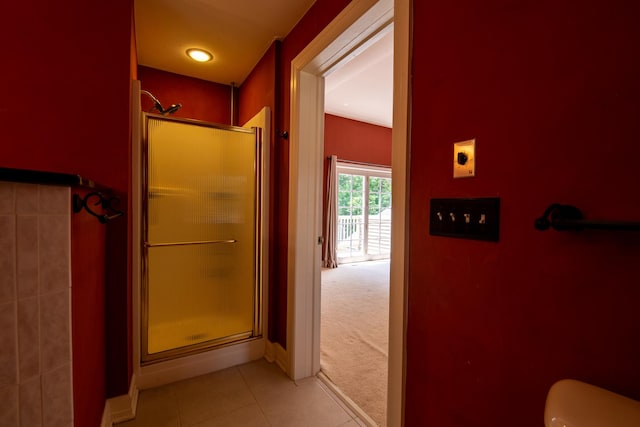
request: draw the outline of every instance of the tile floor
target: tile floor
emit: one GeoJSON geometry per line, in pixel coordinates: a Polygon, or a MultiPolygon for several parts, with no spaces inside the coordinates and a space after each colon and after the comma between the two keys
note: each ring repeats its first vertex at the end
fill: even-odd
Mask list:
{"type": "Polygon", "coordinates": [[[136,419],[115,425],[118,427],[274,427],[361,427],[366,425],[347,408],[315,376],[296,382],[291,381],[277,366],[263,359],[257,361],[160,387],[140,392],[136,419]]]}

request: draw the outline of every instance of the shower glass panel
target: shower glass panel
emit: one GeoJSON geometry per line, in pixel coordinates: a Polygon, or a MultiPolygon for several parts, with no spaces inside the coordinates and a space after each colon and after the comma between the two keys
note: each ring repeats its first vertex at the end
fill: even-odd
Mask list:
{"type": "Polygon", "coordinates": [[[259,234],[260,143],[257,130],[223,126],[145,114],[145,198],[143,315],[143,361],[154,361],[258,336],[261,332],[260,317],[259,234]]]}

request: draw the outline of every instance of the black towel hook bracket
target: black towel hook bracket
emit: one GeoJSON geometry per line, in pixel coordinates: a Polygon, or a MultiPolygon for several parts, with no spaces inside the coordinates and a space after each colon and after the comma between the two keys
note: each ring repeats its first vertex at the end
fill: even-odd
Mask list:
{"type": "Polygon", "coordinates": [[[611,221],[599,220],[585,220],[581,211],[575,207],[576,206],[553,203],[545,211],[542,216],[534,221],[534,228],[542,232],[551,228],[557,231],[592,229],[607,230],[634,231],[640,231],[640,222],[611,221]]]}
{"type": "Polygon", "coordinates": [[[73,196],[73,212],[77,213],[84,209],[86,211],[91,215],[97,218],[99,222],[105,224],[111,220],[124,215],[124,212],[115,207],[121,202],[119,198],[111,196],[107,196],[100,192],[96,192],[87,193],[84,198],[75,193],[73,196]],[[101,213],[95,211],[91,206],[99,206],[103,212],[101,213]],[[96,203],[90,203],[94,201],[96,203]]]}

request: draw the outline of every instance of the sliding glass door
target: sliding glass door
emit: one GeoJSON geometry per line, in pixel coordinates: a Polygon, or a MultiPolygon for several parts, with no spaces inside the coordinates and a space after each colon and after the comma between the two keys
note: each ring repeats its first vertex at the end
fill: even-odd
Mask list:
{"type": "Polygon", "coordinates": [[[338,176],[338,198],[337,255],[340,262],[350,262],[389,258],[390,254],[391,204],[391,171],[387,168],[368,167],[339,163],[337,168],[338,176]]]}

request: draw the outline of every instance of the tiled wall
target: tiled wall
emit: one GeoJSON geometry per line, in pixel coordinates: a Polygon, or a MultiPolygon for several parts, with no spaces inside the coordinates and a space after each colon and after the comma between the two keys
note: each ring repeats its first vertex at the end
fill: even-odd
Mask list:
{"type": "Polygon", "coordinates": [[[73,423],[72,399],[70,275],[70,188],[51,186],[0,182],[0,426],[36,427],[40,426],[71,427],[73,423]]]}

